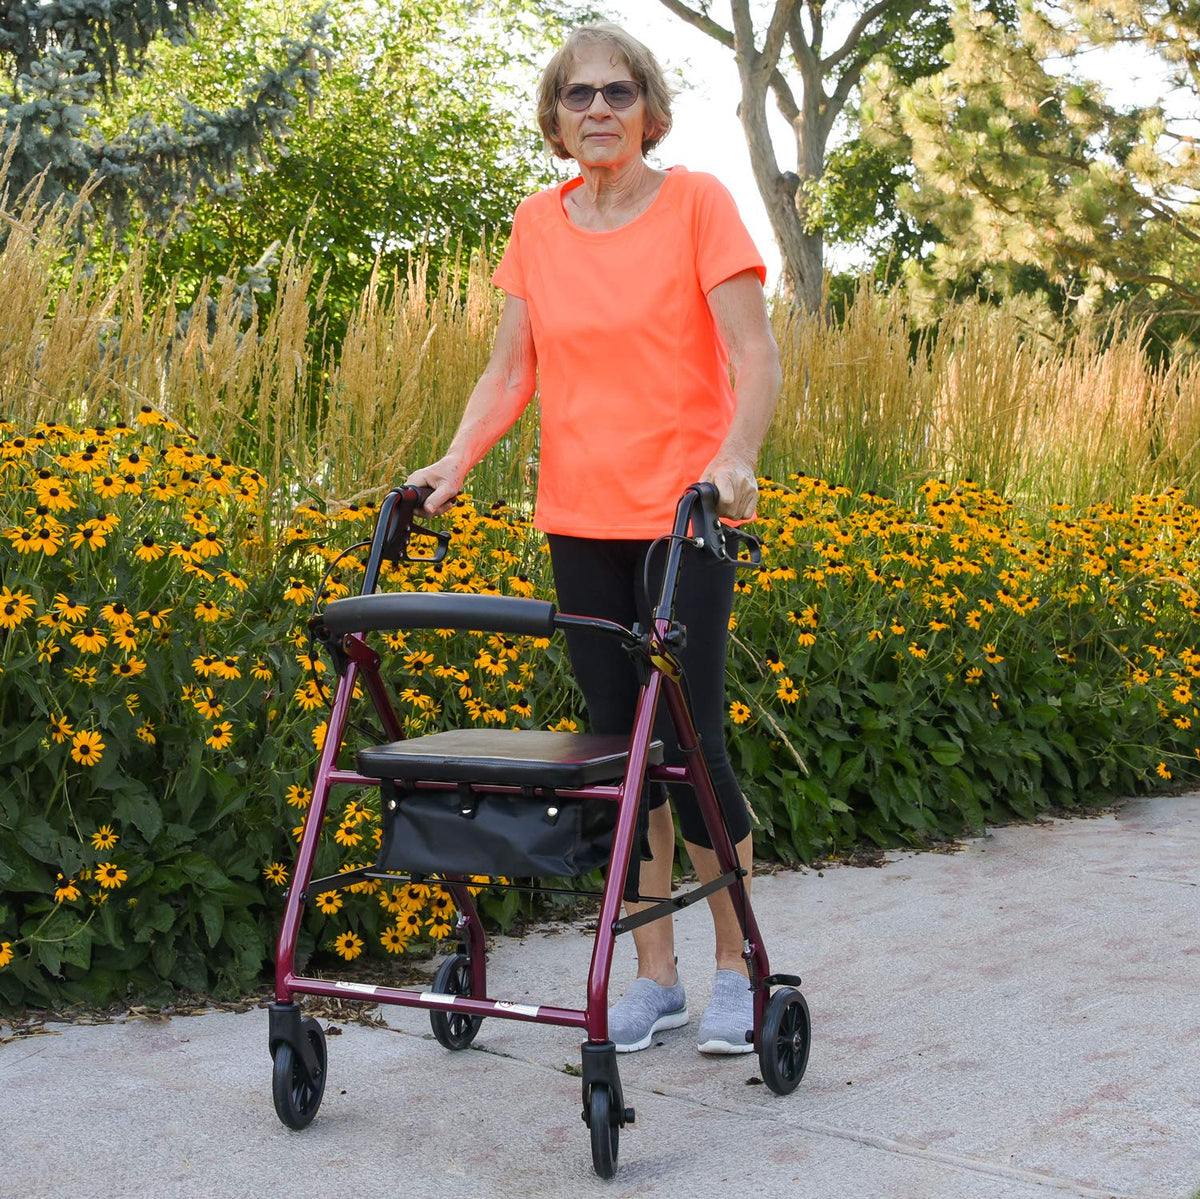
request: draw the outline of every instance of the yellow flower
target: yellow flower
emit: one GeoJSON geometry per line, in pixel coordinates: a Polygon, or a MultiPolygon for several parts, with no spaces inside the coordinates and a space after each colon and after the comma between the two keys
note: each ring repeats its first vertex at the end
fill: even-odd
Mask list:
{"type": "Polygon", "coordinates": [[[563,717],[555,724],[550,727],[552,731],[559,731],[576,732],[578,728],[577,722],[571,718],[563,717]]]}
{"type": "Polygon", "coordinates": [[[124,604],[118,601],[114,601],[103,606],[100,613],[105,622],[114,628],[127,626],[133,623],[133,617],[124,604]]]}
{"type": "Polygon", "coordinates": [[[80,897],[80,892],[73,879],[67,879],[60,872],[57,876],[57,883],[54,894],[56,903],[70,902],[76,900],[80,897]]]}
{"type": "Polygon", "coordinates": [[[11,592],[6,586],[0,590],[0,628],[14,629],[33,613],[34,608],[32,597],[22,591],[11,592]]]}
{"type": "Polygon", "coordinates": [[[252,676],[257,680],[262,681],[269,681],[272,677],[272,673],[261,657],[257,657],[251,671],[252,676]]]}
{"type": "Polygon", "coordinates": [[[152,745],[156,744],[156,739],[153,722],[147,719],[140,725],[136,731],[136,737],[145,743],[152,745]]]}
{"type": "Polygon", "coordinates": [[[146,668],[146,661],[136,658],[132,658],[127,661],[122,663],[114,663],[112,667],[113,674],[123,677],[133,677],[144,672],[146,668]]]}
{"type": "Polygon", "coordinates": [[[363,942],[355,933],[347,931],[337,937],[333,944],[334,951],[345,960],[350,961],[360,956],[363,948],[363,942]]]}
{"type": "Polygon", "coordinates": [[[111,825],[104,824],[95,832],[91,836],[92,847],[97,850],[107,851],[112,849],[120,838],[114,831],[111,825]]]}
{"type": "Polygon", "coordinates": [[[327,732],[328,725],[327,721],[323,721],[313,729],[311,735],[315,747],[319,752],[323,749],[327,732]]]}
{"type": "Polygon", "coordinates": [[[96,864],[95,873],[95,878],[102,888],[109,889],[118,889],[128,878],[128,873],[114,864],[106,862],[96,864]]]}
{"type": "Polygon", "coordinates": [[[128,653],[134,652],[138,645],[137,630],[131,625],[126,625],[113,630],[111,637],[113,645],[128,653]]]}
{"type": "Polygon", "coordinates": [[[308,807],[312,799],[312,792],[309,788],[293,784],[288,787],[286,794],[286,801],[289,805],[302,809],[308,807]]]}
{"type": "Polygon", "coordinates": [[[340,844],[347,847],[352,847],[358,845],[362,840],[362,835],[353,825],[343,822],[338,828],[335,833],[335,840],[340,844]]]}
{"type": "Polygon", "coordinates": [[[141,621],[149,621],[153,629],[157,630],[165,628],[167,624],[166,617],[174,610],[170,608],[151,607],[146,610],[139,612],[137,619],[141,621]]]}
{"type": "Polygon", "coordinates": [[[816,643],[816,635],[810,632],[800,632],[797,638],[799,644],[803,647],[810,647],[816,643]]]}
{"type": "Polygon", "coordinates": [[[891,631],[894,635],[901,636],[906,632],[906,627],[895,620],[890,627],[891,631]]]}
{"type": "Polygon", "coordinates": [[[411,934],[403,930],[398,924],[384,930],[380,937],[381,946],[390,954],[398,954],[404,951],[411,934]]]}
{"type": "Polygon", "coordinates": [[[201,600],[194,608],[195,617],[207,623],[215,623],[223,619],[227,614],[217,605],[210,600],[201,600]]]}
{"type": "Polygon", "coordinates": [[[107,637],[92,626],[86,626],[71,638],[71,644],[84,653],[98,653],[108,644],[107,637]]]}
{"type": "Polygon", "coordinates": [[[301,580],[291,579],[283,594],[283,598],[291,601],[300,606],[309,601],[313,595],[313,590],[301,580]]]}
{"type": "Polygon", "coordinates": [[[210,689],[206,689],[205,694],[194,701],[194,707],[205,720],[216,720],[223,713],[223,705],[215,700],[210,689]]]}
{"type": "Polygon", "coordinates": [[[343,907],[344,901],[342,894],[337,891],[328,891],[318,894],[315,901],[319,911],[324,915],[333,915],[343,907]]]}
{"type": "Polygon", "coordinates": [[[739,725],[743,724],[751,717],[751,711],[749,707],[740,701],[735,701],[730,705],[729,712],[730,717],[734,724],[739,725]]]}
{"type": "Polygon", "coordinates": [[[89,687],[93,686],[97,680],[97,672],[95,667],[91,666],[76,665],[67,669],[66,674],[72,679],[89,687]]]}
{"type": "Polygon", "coordinates": [[[1184,683],[1175,687],[1172,692],[1173,697],[1179,704],[1187,704],[1191,702],[1192,696],[1191,688],[1188,684],[1184,683]]]}
{"type": "Polygon", "coordinates": [[[232,656],[226,656],[215,663],[214,668],[219,676],[226,680],[233,680],[242,678],[240,669],[237,664],[237,658],[232,656]]]}
{"type": "Polygon", "coordinates": [[[996,664],[1005,660],[1003,656],[999,655],[996,650],[996,646],[990,643],[984,646],[984,652],[986,660],[991,664],[996,664]]]}
{"type": "Polygon", "coordinates": [[[142,538],[140,543],[134,552],[134,556],[143,562],[152,563],[163,557],[166,552],[152,535],[147,535],[142,538]]]}
{"type": "Polygon", "coordinates": [[[908,648],[910,655],[917,659],[924,659],[927,655],[927,650],[919,646],[917,642],[911,642],[908,648]]]}
{"type": "Polygon", "coordinates": [[[273,884],[280,887],[285,885],[288,879],[288,872],[286,867],[283,863],[273,862],[263,869],[263,874],[266,879],[273,884]]]}
{"type": "Polygon", "coordinates": [[[106,546],[107,540],[102,530],[89,523],[81,526],[77,526],[75,532],[71,534],[70,539],[71,545],[76,549],[87,547],[89,551],[96,551],[106,546]]]}
{"type": "Polygon", "coordinates": [[[61,648],[53,638],[37,639],[38,662],[43,663],[50,662],[57,654],[61,652],[61,648]]]}
{"type": "Polygon", "coordinates": [[[431,937],[440,941],[452,933],[454,928],[454,922],[450,915],[443,912],[436,912],[425,924],[431,937]]]}
{"type": "Polygon", "coordinates": [[[776,694],[783,701],[787,703],[795,703],[799,698],[801,694],[790,677],[785,677],[779,681],[776,694]]]}
{"type": "Polygon", "coordinates": [[[1171,771],[1166,767],[1165,762],[1160,762],[1156,768],[1156,773],[1165,780],[1169,780],[1173,777],[1171,771]]]}
{"type": "Polygon", "coordinates": [[[215,725],[211,733],[206,739],[206,743],[216,750],[224,750],[232,743],[232,725],[228,720],[215,725]]]}
{"type": "Polygon", "coordinates": [[[966,671],[965,678],[967,683],[972,684],[978,684],[983,676],[983,672],[981,668],[977,667],[971,667],[966,671]]]}
{"type": "Polygon", "coordinates": [[[770,656],[766,660],[766,664],[772,673],[781,673],[785,668],[785,663],[783,659],[770,656]]]}
{"type": "Polygon", "coordinates": [[[216,659],[210,655],[203,655],[195,658],[192,663],[194,669],[198,675],[205,678],[216,672],[216,659]]]}
{"type": "Polygon", "coordinates": [[[13,956],[12,944],[8,941],[0,941],[0,969],[6,968],[12,960],[13,956]]]}
{"type": "Polygon", "coordinates": [[[294,696],[296,703],[305,711],[313,710],[322,704],[323,698],[320,686],[315,680],[310,680],[297,688],[294,696]]]}
{"type": "Polygon", "coordinates": [[[60,744],[73,735],[75,729],[64,716],[52,716],[48,726],[50,734],[54,741],[60,744]]]}
{"type": "Polygon", "coordinates": [[[239,572],[226,569],[221,571],[219,577],[228,585],[240,592],[246,592],[248,584],[239,572]]]}
{"type": "Polygon", "coordinates": [[[90,767],[95,765],[101,760],[103,751],[106,747],[99,734],[93,731],[84,730],[74,735],[72,745],[71,758],[79,764],[90,767]]]}

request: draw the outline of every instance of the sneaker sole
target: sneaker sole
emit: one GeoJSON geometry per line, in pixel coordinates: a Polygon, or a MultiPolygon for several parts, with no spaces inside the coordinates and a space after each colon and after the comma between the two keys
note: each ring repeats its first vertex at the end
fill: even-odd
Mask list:
{"type": "Polygon", "coordinates": [[[703,1054],[714,1055],[738,1055],[751,1053],[755,1050],[751,1043],[744,1043],[739,1045],[731,1043],[722,1039],[711,1039],[698,1044],[698,1051],[703,1054]]]}
{"type": "Polygon", "coordinates": [[[615,1052],[620,1053],[630,1053],[640,1051],[648,1047],[655,1033],[660,1031],[677,1028],[686,1024],[690,1018],[686,1007],[678,1011],[669,1013],[658,1018],[644,1038],[638,1041],[625,1044],[615,1044],[615,1052]]]}

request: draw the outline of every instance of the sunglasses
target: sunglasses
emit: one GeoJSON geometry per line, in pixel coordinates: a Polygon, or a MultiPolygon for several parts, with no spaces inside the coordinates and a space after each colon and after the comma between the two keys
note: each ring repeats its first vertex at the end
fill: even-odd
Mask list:
{"type": "Polygon", "coordinates": [[[587,110],[592,104],[597,93],[601,93],[607,105],[613,109],[624,109],[630,107],[637,101],[642,90],[642,85],[632,81],[616,81],[599,88],[584,84],[572,84],[559,88],[557,94],[559,102],[569,110],[578,112],[587,110]]]}

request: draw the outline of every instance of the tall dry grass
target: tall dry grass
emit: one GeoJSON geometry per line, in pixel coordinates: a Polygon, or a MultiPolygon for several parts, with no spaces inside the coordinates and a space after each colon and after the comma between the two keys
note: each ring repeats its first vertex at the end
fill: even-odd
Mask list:
{"type": "MultiPolygon", "coordinates": [[[[0,415],[14,421],[114,422],[149,404],[176,419],[205,445],[258,468],[281,484],[263,521],[264,543],[301,498],[338,506],[396,482],[443,451],[490,350],[501,302],[484,253],[449,261],[433,278],[419,261],[407,276],[373,277],[339,346],[323,342],[321,263],[284,249],[269,306],[253,312],[230,279],[207,283],[185,321],[174,295],[152,295],[145,282],[145,248],[126,261],[97,262],[72,249],[62,223],[33,198],[0,206],[0,415]]],[[[1031,335],[1015,311],[966,302],[946,313],[936,328],[920,332],[911,325],[899,295],[879,295],[865,284],[836,324],[775,304],[772,318],[784,368],[784,389],[760,466],[778,478],[797,470],[906,499],[930,475],[969,477],[1031,505],[1060,499],[1076,505],[1177,485],[1200,499],[1200,362],[1182,355],[1157,367],[1142,353],[1139,329],[1117,326],[1048,338],[1031,335]]],[[[477,496],[515,500],[528,497],[537,460],[534,406],[470,480],[477,496]]]]}
{"type": "Polygon", "coordinates": [[[1144,329],[1123,324],[1118,313],[1104,325],[1075,331],[1061,328],[1053,338],[1031,331],[1017,310],[966,301],[947,311],[935,328],[920,331],[910,324],[901,294],[879,295],[864,283],[840,323],[776,306],[773,322],[784,368],[784,389],[762,462],[769,472],[802,471],[907,498],[930,475],[971,478],[1020,501],[1035,504],[1060,500],[1076,506],[1179,485],[1194,497],[1200,492],[1200,360],[1182,353],[1157,366],[1143,353],[1144,329]]]}

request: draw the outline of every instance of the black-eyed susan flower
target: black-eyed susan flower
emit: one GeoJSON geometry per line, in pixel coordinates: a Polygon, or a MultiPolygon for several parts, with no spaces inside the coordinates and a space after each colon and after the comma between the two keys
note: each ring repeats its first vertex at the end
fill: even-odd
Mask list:
{"type": "Polygon", "coordinates": [[[220,572],[219,576],[223,582],[240,593],[244,593],[248,589],[248,584],[245,578],[238,572],[233,570],[225,569],[220,572]]]}
{"type": "Polygon", "coordinates": [[[323,721],[312,730],[311,738],[315,747],[318,751],[322,750],[324,746],[327,733],[328,721],[323,721]]]}
{"type": "Polygon", "coordinates": [[[70,542],[73,548],[78,549],[86,548],[90,551],[95,552],[107,545],[107,539],[104,533],[92,523],[76,527],[70,538],[70,542]]]}
{"type": "Polygon", "coordinates": [[[195,699],[193,705],[198,713],[206,720],[215,720],[220,717],[224,710],[223,704],[216,700],[211,690],[206,688],[204,693],[195,699]]]}
{"type": "Polygon", "coordinates": [[[215,664],[214,668],[218,676],[225,680],[235,680],[243,677],[236,657],[230,655],[219,659],[215,664]]]}
{"type": "Polygon", "coordinates": [[[205,655],[197,656],[192,663],[193,668],[197,674],[204,678],[207,678],[216,672],[216,659],[213,655],[205,655]]]}
{"type": "Polygon", "coordinates": [[[143,536],[134,551],[134,556],[143,562],[148,563],[156,562],[166,554],[165,548],[157,541],[153,535],[148,534],[143,536]]]}
{"type": "Polygon", "coordinates": [[[786,703],[795,703],[800,697],[800,693],[792,679],[785,676],[779,683],[776,692],[779,699],[786,703]]]}
{"type": "Polygon", "coordinates": [[[751,710],[747,705],[740,701],[735,701],[730,705],[729,712],[730,718],[735,725],[742,725],[751,717],[751,710]]]}
{"type": "Polygon", "coordinates": [[[100,631],[93,626],[85,626],[71,637],[71,644],[84,653],[99,653],[108,643],[108,638],[100,631]]]}
{"type": "Polygon", "coordinates": [[[324,700],[321,685],[314,680],[309,680],[296,689],[294,697],[296,703],[305,711],[311,711],[320,706],[324,700]]]}
{"type": "Polygon", "coordinates": [[[339,911],[344,905],[343,895],[338,891],[326,891],[317,895],[315,900],[317,908],[322,914],[331,915],[339,911]]]}
{"type": "Polygon", "coordinates": [[[146,669],[147,665],[146,661],[135,657],[119,663],[113,663],[112,668],[113,674],[123,678],[130,678],[142,674],[146,669]]]}
{"type": "Polygon", "coordinates": [[[292,784],[287,789],[285,797],[287,803],[291,806],[302,809],[307,808],[312,801],[312,792],[309,788],[296,784],[292,784]]]}
{"type": "Polygon", "coordinates": [[[137,728],[136,733],[137,738],[147,744],[152,745],[156,744],[157,739],[154,730],[154,725],[151,720],[147,719],[137,728]]]}
{"type": "Polygon", "coordinates": [[[73,736],[74,730],[73,726],[64,716],[52,715],[48,725],[49,734],[56,743],[61,743],[73,736]]]}
{"type": "Polygon", "coordinates": [[[994,644],[990,643],[984,646],[984,653],[986,661],[990,664],[997,664],[1005,660],[1004,656],[999,654],[994,644]]]}
{"type": "Polygon", "coordinates": [[[420,933],[422,926],[421,916],[417,911],[413,910],[402,914],[396,921],[396,928],[409,939],[420,933]]]}
{"type": "Polygon", "coordinates": [[[149,622],[153,629],[158,630],[166,628],[168,624],[167,618],[173,610],[172,608],[163,608],[152,606],[147,609],[139,612],[137,619],[143,622],[149,622]]]}
{"type": "Polygon", "coordinates": [[[107,890],[116,890],[128,879],[128,873],[114,864],[107,862],[100,862],[95,868],[94,877],[101,887],[107,890]]]}
{"type": "Polygon", "coordinates": [[[1156,767],[1156,774],[1165,780],[1169,780],[1173,777],[1172,773],[1167,767],[1165,762],[1159,762],[1156,767]]]}
{"type": "Polygon", "coordinates": [[[347,961],[352,961],[362,953],[363,947],[363,941],[354,932],[348,931],[339,935],[333,942],[333,948],[336,953],[347,961]]]}
{"type": "Polygon", "coordinates": [[[0,589],[0,628],[9,629],[14,629],[32,614],[34,610],[34,604],[31,596],[20,590],[13,592],[6,587],[0,589]]]}
{"type": "Polygon", "coordinates": [[[101,759],[106,745],[102,740],[99,733],[87,729],[74,734],[72,742],[71,757],[78,764],[90,767],[96,765],[101,759]]]}
{"type": "Polygon", "coordinates": [[[550,727],[551,731],[559,731],[574,732],[578,731],[578,725],[576,721],[569,717],[564,717],[550,727]]]}
{"type": "Polygon", "coordinates": [[[95,666],[85,666],[81,664],[67,668],[66,673],[69,678],[76,682],[89,687],[94,686],[97,681],[97,672],[95,666]]]}
{"type": "Polygon", "coordinates": [[[228,615],[221,607],[210,600],[206,599],[196,603],[194,610],[194,616],[201,621],[208,623],[217,623],[228,615]]]}
{"type": "Polygon", "coordinates": [[[14,954],[13,948],[11,942],[5,940],[0,942],[0,969],[6,968],[12,961],[14,954]]]}
{"type": "Polygon", "coordinates": [[[301,606],[311,600],[313,596],[313,589],[301,580],[289,579],[289,583],[283,594],[283,598],[301,606]]]}
{"type": "Polygon", "coordinates": [[[353,826],[343,822],[337,829],[335,833],[335,839],[337,843],[347,847],[357,846],[362,840],[362,834],[353,826]]]}
{"type": "Polygon", "coordinates": [[[389,954],[398,954],[403,952],[411,936],[402,931],[398,924],[384,929],[380,936],[380,943],[389,954]]]}
{"type": "Polygon", "coordinates": [[[214,749],[220,751],[227,749],[232,742],[233,736],[231,722],[225,721],[214,725],[210,735],[204,740],[214,749]]]}
{"type": "Polygon", "coordinates": [[[288,872],[287,868],[283,863],[277,862],[272,862],[263,869],[263,875],[266,880],[276,886],[284,886],[288,880],[288,872]]]}
{"type": "Polygon", "coordinates": [[[253,678],[259,681],[270,681],[273,677],[270,669],[261,657],[256,657],[254,664],[251,669],[251,673],[253,678]]]}
{"type": "Polygon", "coordinates": [[[92,847],[97,850],[109,851],[118,843],[119,837],[110,824],[103,824],[91,836],[92,847]]]}
{"type": "Polygon", "coordinates": [[[79,899],[81,893],[73,878],[69,878],[58,872],[54,896],[56,903],[71,902],[79,899]]]}
{"type": "Polygon", "coordinates": [[[424,924],[432,938],[439,941],[450,935],[454,929],[454,919],[445,912],[435,912],[424,924]]]}

